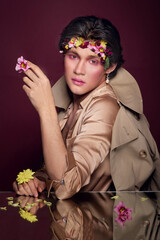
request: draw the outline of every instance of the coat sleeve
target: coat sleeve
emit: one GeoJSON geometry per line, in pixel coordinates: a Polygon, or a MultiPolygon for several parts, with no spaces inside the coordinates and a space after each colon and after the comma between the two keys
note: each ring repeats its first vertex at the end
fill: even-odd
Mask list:
{"type": "Polygon", "coordinates": [[[50,182],[50,186],[49,191],[53,187],[56,195],[59,199],[63,199],[68,198],[72,196],[77,192],[84,186],[90,182],[90,178],[92,174],[99,165],[103,162],[110,150],[110,146],[111,140],[112,129],[116,115],[119,109],[119,107],[116,100],[110,96],[104,97],[99,97],[93,101],[90,105],[83,118],[83,122],[80,133],[76,137],[69,139],[70,143],[70,147],[68,150],[66,158],[67,158],[68,168],[64,174],[63,179],[59,180],[55,180],[55,179],[50,182]]]}

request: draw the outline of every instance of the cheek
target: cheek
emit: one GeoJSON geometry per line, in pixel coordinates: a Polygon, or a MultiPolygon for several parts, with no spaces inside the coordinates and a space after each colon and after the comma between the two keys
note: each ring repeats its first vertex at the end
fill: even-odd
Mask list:
{"type": "Polygon", "coordinates": [[[99,67],[99,69],[94,68],[87,73],[91,76],[89,77],[92,77],[93,80],[100,79],[103,77],[104,77],[105,73],[104,68],[103,67],[99,67]]]}
{"type": "Polygon", "coordinates": [[[70,66],[67,60],[66,62],[64,59],[64,73],[66,77],[67,77],[67,76],[70,72],[70,66]]]}
{"type": "Polygon", "coordinates": [[[69,59],[64,59],[64,71],[65,73],[69,73],[73,71],[73,66],[74,68],[72,61],[67,60],[69,59]]]}

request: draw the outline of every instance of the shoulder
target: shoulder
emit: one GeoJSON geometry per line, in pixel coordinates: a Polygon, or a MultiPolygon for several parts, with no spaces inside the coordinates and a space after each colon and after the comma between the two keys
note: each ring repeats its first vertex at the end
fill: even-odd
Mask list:
{"type": "Polygon", "coordinates": [[[116,98],[107,92],[102,92],[98,94],[94,94],[88,103],[84,110],[85,112],[85,117],[87,118],[92,117],[93,120],[107,122],[113,124],[114,121],[119,110],[119,106],[116,98]]]}
{"type": "Polygon", "coordinates": [[[102,88],[98,89],[93,93],[91,102],[90,104],[90,108],[94,107],[96,109],[97,107],[97,110],[100,109],[106,110],[107,111],[113,108],[114,109],[119,109],[119,104],[118,106],[117,98],[113,90],[110,86],[105,84],[102,88]]]}

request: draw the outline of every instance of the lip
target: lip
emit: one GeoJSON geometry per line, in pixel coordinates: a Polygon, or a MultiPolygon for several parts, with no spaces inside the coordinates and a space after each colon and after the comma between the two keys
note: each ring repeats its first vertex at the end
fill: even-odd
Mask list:
{"type": "Polygon", "coordinates": [[[75,78],[72,78],[72,81],[75,85],[80,86],[84,85],[85,83],[83,80],[75,78]]]}

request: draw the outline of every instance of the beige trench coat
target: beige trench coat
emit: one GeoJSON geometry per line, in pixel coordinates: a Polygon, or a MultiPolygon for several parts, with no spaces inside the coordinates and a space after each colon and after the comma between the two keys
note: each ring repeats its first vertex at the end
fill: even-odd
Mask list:
{"type": "MultiPolygon", "coordinates": [[[[148,123],[143,113],[143,108],[142,97],[137,83],[133,76],[123,68],[120,68],[114,78],[110,80],[110,84],[117,98],[120,109],[118,113],[113,127],[111,147],[110,156],[111,174],[116,190],[133,190],[133,191],[141,189],[146,190],[160,190],[160,158],[156,144],[150,132],[148,123]]],[[[70,98],[68,94],[64,77],[61,77],[52,88],[56,107],[67,108],[70,102],[70,98]]],[[[63,119],[63,114],[58,117],[63,119]]]]}

